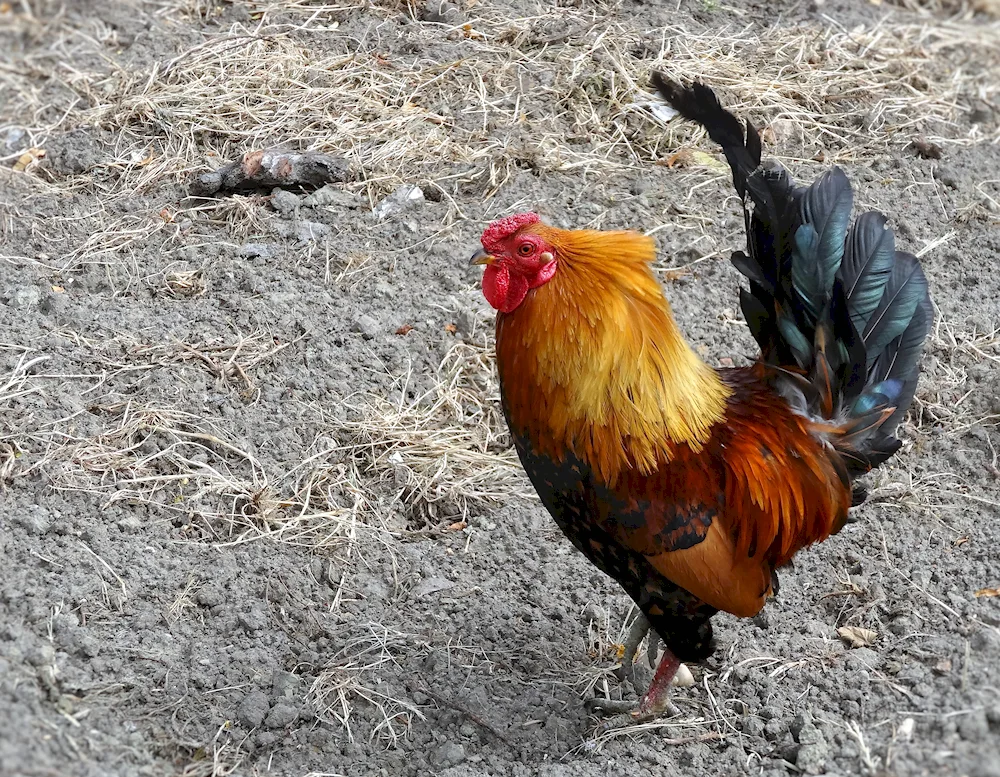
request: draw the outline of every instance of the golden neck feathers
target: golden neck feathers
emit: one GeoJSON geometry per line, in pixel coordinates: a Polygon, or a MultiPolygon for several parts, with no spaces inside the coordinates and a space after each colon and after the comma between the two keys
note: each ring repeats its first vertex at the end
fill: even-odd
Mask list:
{"type": "Polygon", "coordinates": [[[544,454],[557,457],[569,449],[589,463],[610,484],[622,471],[635,468],[646,475],[671,458],[674,447],[683,443],[698,451],[708,438],[712,427],[723,419],[729,390],[685,342],[672,318],[670,307],[649,267],[656,255],[652,238],[629,232],[564,231],[540,223],[531,229],[555,246],[558,268],[552,280],[531,291],[517,310],[497,317],[497,360],[509,419],[519,433],[529,434],[544,454]]]}

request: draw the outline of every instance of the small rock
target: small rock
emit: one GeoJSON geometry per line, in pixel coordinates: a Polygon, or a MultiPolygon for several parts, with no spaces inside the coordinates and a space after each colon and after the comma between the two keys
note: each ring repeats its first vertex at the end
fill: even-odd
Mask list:
{"type": "Polygon", "coordinates": [[[115,522],[117,526],[122,533],[133,533],[142,528],[143,524],[142,520],[137,515],[129,514],[115,522]]]}
{"type": "Polygon", "coordinates": [[[271,747],[273,745],[279,740],[279,735],[269,731],[262,731],[255,735],[254,741],[258,747],[265,748],[271,747]]]}
{"type": "Polygon", "coordinates": [[[420,691],[414,691],[412,695],[412,699],[415,705],[419,706],[426,705],[430,701],[430,697],[420,691]]]}
{"type": "Polygon", "coordinates": [[[437,748],[431,755],[430,759],[433,764],[441,768],[449,768],[457,765],[461,763],[465,760],[466,756],[463,745],[457,743],[447,742],[437,748]]]}
{"type": "Polygon", "coordinates": [[[795,716],[792,721],[790,727],[791,732],[798,740],[801,731],[806,728],[814,725],[811,716],[809,712],[802,712],[795,716]]]}
{"type": "Polygon", "coordinates": [[[791,725],[791,731],[800,745],[793,762],[806,774],[819,774],[823,772],[826,762],[830,755],[830,749],[822,733],[814,723],[811,716],[807,711],[795,716],[791,725]]]}
{"type": "Polygon", "coordinates": [[[59,174],[74,175],[86,172],[99,165],[102,160],[102,148],[89,129],[81,128],[50,139],[46,144],[45,166],[59,174]]]}
{"type": "Polygon", "coordinates": [[[265,725],[269,728],[282,728],[290,724],[296,720],[298,716],[298,712],[297,708],[287,704],[279,703],[274,706],[268,714],[265,720],[265,725]]]}
{"type": "Polygon", "coordinates": [[[213,587],[207,587],[198,591],[195,595],[195,599],[199,605],[206,607],[214,607],[220,605],[225,600],[222,592],[219,588],[213,587]]]}
{"type": "Polygon", "coordinates": [[[80,654],[89,659],[94,658],[99,655],[101,648],[100,642],[93,636],[89,634],[85,634],[80,636],[77,641],[77,649],[80,654]]]}
{"type": "Polygon", "coordinates": [[[593,602],[588,602],[582,613],[582,622],[585,624],[592,622],[599,624],[606,623],[608,619],[608,614],[605,609],[593,602]]]}
{"type": "Polygon", "coordinates": [[[268,244],[252,243],[247,243],[240,247],[238,254],[240,257],[251,258],[269,258],[273,256],[275,252],[274,247],[268,244]]]}
{"type": "Polygon", "coordinates": [[[35,285],[22,285],[14,288],[10,294],[9,300],[12,307],[24,309],[38,305],[41,299],[41,292],[35,285]]]}
{"type": "Polygon", "coordinates": [[[401,213],[424,201],[423,191],[417,186],[404,184],[374,207],[373,213],[377,219],[381,220],[401,213]]]}
{"type": "Polygon", "coordinates": [[[915,720],[912,718],[905,718],[901,723],[897,731],[897,735],[900,740],[904,742],[909,742],[912,738],[915,728],[915,720]]]}
{"type": "Polygon", "coordinates": [[[296,210],[300,204],[300,200],[298,196],[284,189],[276,188],[272,192],[270,202],[273,209],[283,214],[289,214],[296,210]]]}
{"type": "Polygon", "coordinates": [[[238,622],[248,631],[260,631],[266,628],[268,624],[268,618],[263,609],[257,606],[252,606],[248,612],[238,614],[238,622]]]}
{"type": "Polygon", "coordinates": [[[208,197],[220,190],[222,183],[222,174],[218,171],[212,171],[197,176],[189,185],[189,191],[192,196],[199,197],[208,197]]]}
{"type": "Polygon", "coordinates": [[[476,321],[476,317],[474,313],[467,309],[462,309],[456,315],[455,323],[457,327],[463,334],[470,335],[474,333],[476,321]]]}
{"type": "Polygon", "coordinates": [[[372,317],[366,314],[362,314],[356,320],[353,327],[353,331],[362,334],[363,338],[368,340],[372,339],[379,333],[380,329],[379,322],[372,317]]]}
{"type": "Polygon", "coordinates": [[[20,127],[10,127],[5,134],[4,143],[8,151],[19,149],[23,146],[22,141],[26,135],[26,130],[20,127]]]}
{"type": "Polygon", "coordinates": [[[242,723],[249,728],[255,728],[260,726],[268,712],[269,708],[269,702],[267,697],[261,690],[257,689],[250,692],[244,699],[239,706],[237,712],[237,716],[242,723]]]}
{"type": "Polygon", "coordinates": [[[776,144],[785,145],[796,143],[800,141],[802,137],[802,128],[798,123],[788,119],[775,119],[769,127],[776,144]]]}
{"type": "Polygon", "coordinates": [[[764,727],[764,732],[765,738],[769,741],[774,741],[778,739],[786,732],[787,728],[784,722],[779,719],[768,720],[764,727]]]}
{"type": "Polygon", "coordinates": [[[55,649],[50,643],[43,643],[36,648],[32,649],[27,652],[25,657],[28,663],[36,667],[41,667],[53,665],[55,658],[55,649]]]}
{"type": "Polygon", "coordinates": [[[880,667],[882,659],[878,653],[870,648],[866,647],[862,647],[851,650],[849,654],[848,664],[853,670],[866,668],[871,669],[876,669],[880,667]]]}
{"type": "Polygon", "coordinates": [[[794,762],[798,768],[802,770],[805,774],[814,775],[822,774],[825,770],[826,762],[830,754],[830,750],[825,742],[814,744],[802,745],[799,749],[794,762]]]}
{"type": "Polygon", "coordinates": [[[357,195],[332,185],[327,185],[301,198],[301,204],[307,207],[321,207],[332,206],[353,209],[360,208],[363,203],[357,195]]]}

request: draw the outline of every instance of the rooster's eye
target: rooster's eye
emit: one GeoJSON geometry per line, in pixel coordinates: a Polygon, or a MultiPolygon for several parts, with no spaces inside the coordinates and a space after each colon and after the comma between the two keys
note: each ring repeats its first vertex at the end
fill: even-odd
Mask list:
{"type": "Polygon", "coordinates": [[[524,243],[519,246],[518,250],[521,256],[530,256],[534,251],[534,246],[529,243],[524,243]]]}

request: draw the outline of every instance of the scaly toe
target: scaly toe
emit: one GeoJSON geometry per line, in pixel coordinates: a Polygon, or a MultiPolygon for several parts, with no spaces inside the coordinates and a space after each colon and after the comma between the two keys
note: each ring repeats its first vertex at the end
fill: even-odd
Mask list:
{"type": "Polygon", "coordinates": [[[606,714],[617,715],[634,712],[637,708],[637,704],[635,701],[611,700],[598,697],[594,697],[586,700],[585,705],[589,713],[597,714],[606,714]]]}
{"type": "Polygon", "coordinates": [[[632,711],[615,715],[602,722],[595,731],[595,736],[601,736],[615,729],[624,728],[646,721],[641,717],[637,711],[633,709],[632,711]]]}

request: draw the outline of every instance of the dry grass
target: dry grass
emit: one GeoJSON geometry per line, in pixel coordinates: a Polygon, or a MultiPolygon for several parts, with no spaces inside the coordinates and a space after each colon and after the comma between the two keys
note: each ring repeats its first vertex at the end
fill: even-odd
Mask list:
{"type": "Polygon", "coordinates": [[[935,15],[947,14],[959,19],[968,21],[977,13],[990,18],[1000,18],[1000,0],[890,0],[894,4],[928,17],[935,15]]]}
{"type": "Polygon", "coordinates": [[[387,746],[396,746],[406,735],[415,717],[425,721],[424,716],[412,702],[397,698],[378,688],[378,675],[385,672],[385,665],[395,663],[394,655],[408,648],[412,637],[378,624],[369,624],[369,635],[350,641],[316,678],[308,695],[319,719],[343,727],[350,741],[355,741],[352,720],[357,714],[355,708],[359,701],[364,703],[373,714],[370,721],[370,739],[383,741],[387,746]]]}
{"type": "MultiPolygon", "coordinates": [[[[183,536],[225,543],[239,543],[261,538],[339,552],[349,560],[369,541],[384,543],[391,533],[430,529],[465,520],[472,506],[500,503],[511,497],[534,497],[509,447],[501,418],[491,355],[485,348],[459,343],[446,355],[430,393],[394,403],[364,394],[344,404],[347,411],[334,416],[312,407],[322,430],[299,462],[286,471],[270,471],[251,453],[233,442],[219,424],[176,409],[125,402],[91,406],[89,416],[100,419],[100,432],[73,433],[72,418],[62,419],[10,445],[9,463],[26,445],[32,448],[31,464],[16,473],[23,476],[39,470],[48,474],[56,488],[98,494],[108,503],[147,504],[174,516],[183,536]]],[[[119,345],[129,354],[127,363],[107,362],[108,371],[171,369],[186,361],[207,370],[222,385],[230,385],[250,402],[256,389],[250,370],[294,342],[276,343],[262,332],[233,341],[119,345]]],[[[41,359],[23,356],[6,384],[5,397],[12,399],[38,389],[27,382],[26,372],[41,359]]],[[[52,374],[43,377],[60,382],[63,376],[52,374]]],[[[407,396],[405,379],[398,396],[407,396]]]]}
{"type": "MultiPolygon", "coordinates": [[[[454,346],[442,363],[435,386],[428,395],[392,403],[380,398],[354,408],[357,420],[340,421],[339,427],[356,441],[349,452],[358,469],[368,478],[379,483],[384,491],[395,492],[399,501],[418,513],[410,521],[432,525],[466,520],[470,504],[477,502],[499,502],[511,496],[530,498],[534,493],[521,472],[500,416],[498,390],[492,372],[492,353],[464,343],[454,346]]],[[[400,396],[405,397],[409,376],[405,376],[400,396]]]]}
{"type": "MultiPolygon", "coordinates": [[[[664,127],[645,84],[651,68],[724,88],[731,107],[758,120],[787,159],[862,162],[906,146],[916,134],[942,145],[1000,141],[995,121],[960,130],[956,120],[972,110],[995,103],[1000,92],[1000,25],[967,18],[842,29],[830,19],[824,26],[667,26],[647,31],[616,14],[569,8],[525,18],[506,17],[485,3],[474,6],[464,27],[414,26],[414,55],[387,55],[377,38],[358,39],[349,18],[362,9],[390,20],[401,6],[251,2],[253,21],[215,29],[175,57],[137,68],[118,58],[119,33],[95,17],[77,22],[43,4],[17,4],[3,16],[14,32],[47,45],[0,62],[0,97],[18,123],[0,126],[22,134],[4,163],[76,126],[97,126],[115,138],[111,159],[98,172],[58,177],[37,166],[27,172],[46,193],[99,190],[103,202],[96,212],[71,217],[93,226],[84,242],[52,238],[58,257],[3,254],[0,258],[56,273],[100,265],[118,295],[140,282],[181,298],[205,292],[202,268],[176,264],[152,277],[144,276],[135,252],[153,243],[164,252],[179,246],[194,217],[225,228],[234,241],[267,230],[260,197],[235,197],[158,213],[111,213],[109,205],[254,148],[285,144],[338,153],[350,159],[371,202],[404,181],[436,189],[452,203],[451,220],[465,217],[449,194],[469,185],[491,197],[521,168],[589,176],[644,167],[680,142],[698,138],[687,124],[664,127]]],[[[212,538],[237,542],[260,536],[327,547],[357,536],[359,525],[394,531],[464,520],[470,504],[530,493],[504,440],[488,352],[461,345],[444,361],[436,388],[413,402],[358,397],[347,420],[326,419],[327,433],[289,473],[270,473],[205,420],[159,407],[107,406],[103,432],[85,439],[52,427],[36,435],[60,487],[98,491],[111,501],[145,502],[204,519],[212,538]],[[395,494],[392,510],[372,503],[372,489],[395,494]]],[[[181,362],[196,363],[253,401],[254,383],[248,371],[285,347],[258,333],[230,342],[136,345],[129,363],[110,367],[164,369],[181,362]]],[[[939,359],[918,397],[916,424],[942,423],[953,433],[997,419],[968,411],[964,361],[939,359]]],[[[997,332],[955,330],[946,325],[933,336],[950,352],[997,361],[997,332]]],[[[187,0],[143,5],[162,24],[214,18],[214,3],[187,0]]],[[[340,267],[327,267],[327,282],[352,285],[370,273],[370,256],[357,251],[340,267]]],[[[701,235],[691,242],[696,262],[715,254],[702,218],[682,214],[701,235]]],[[[6,438],[0,449],[0,480],[11,477],[22,443],[6,438]]],[[[25,367],[5,385],[11,398],[27,388],[25,367]]],[[[17,203],[0,223],[2,233],[17,216],[17,203]]]]}
{"type": "Polygon", "coordinates": [[[0,459],[0,489],[5,489],[7,483],[13,476],[18,467],[18,460],[24,455],[23,441],[20,434],[7,427],[6,421],[15,402],[22,398],[41,391],[40,385],[31,379],[31,369],[47,360],[47,356],[31,356],[31,350],[18,346],[0,343],[0,351],[11,351],[17,354],[17,360],[10,372],[4,376],[0,376],[0,420],[0,459]]]}
{"type": "MultiPolygon", "coordinates": [[[[662,123],[651,114],[647,75],[654,67],[678,78],[700,78],[727,91],[730,106],[768,125],[781,150],[808,158],[824,150],[827,160],[862,161],[905,146],[918,134],[943,145],[999,139],[996,123],[960,133],[955,121],[964,113],[995,101],[1000,87],[1000,27],[969,20],[843,29],[830,19],[825,26],[692,28],[676,25],[645,31],[619,16],[569,8],[528,18],[508,18],[486,4],[476,5],[464,27],[414,32],[415,40],[432,41],[412,56],[386,55],[376,38],[357,41],[337,21],[364,7],[388,19],[398,11],[351,4],[332,6],[276,2],[255,4],[254,22],[217,30],[171,60],[136,69],[94,51],[116,43],[116,32],[95,18],[81,32],[63,18],[13,14],[13,23],[27,34],[50,37],[51,47],[0,68],[0,93],[10,104],[10,116],[26,116],[24,147],[43,147],[49,137],[72,126],[100,126],[117,137],[110,177],[97,184],[116,194],[141,192],[166,177],[176,180],[249,149],[284,143],[341,154],[352,161],[372,202],[403,181],[450,191],[473,184],[490,196],[506,183],[517,168],[595,174],[645,165],[666,149],[662,123]],[[50,79],[58,88],[36,89],[39,77],[50,79]]],[[[160,17],[205,15],[179,4],[161,3],[160,17]]],[[[122,241],[133,233],[114,227],[122,241]]]]}

